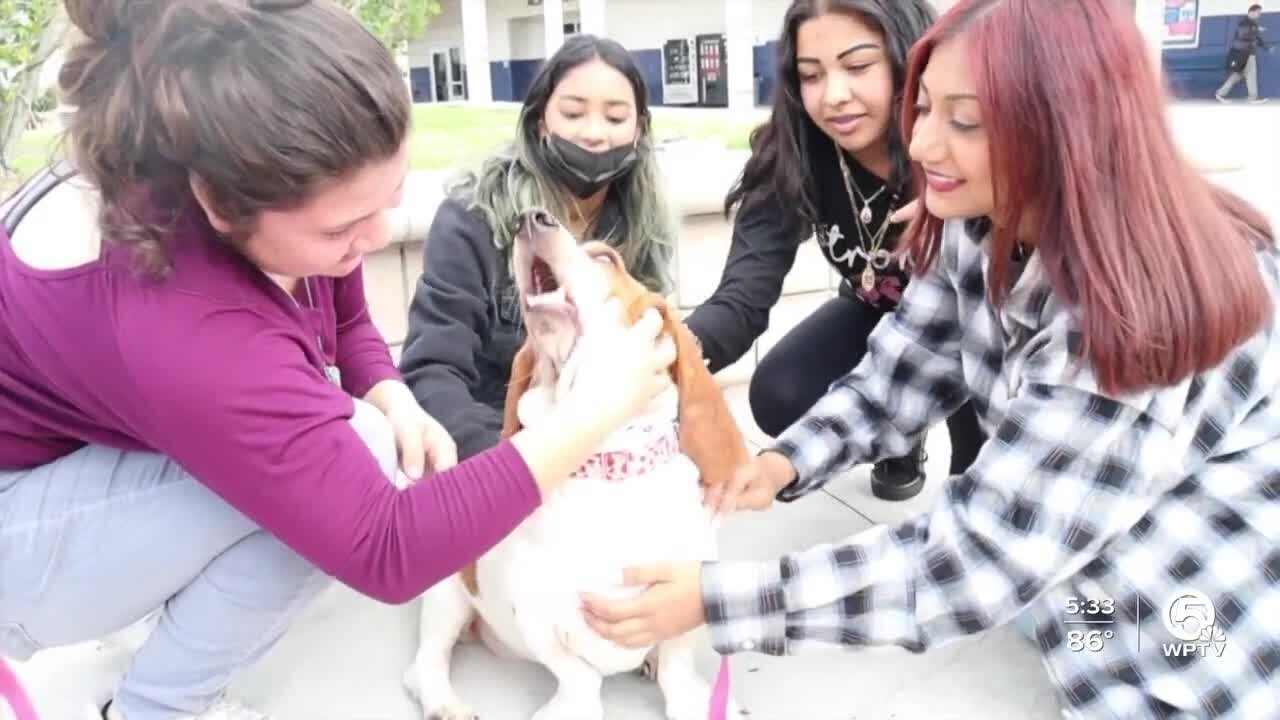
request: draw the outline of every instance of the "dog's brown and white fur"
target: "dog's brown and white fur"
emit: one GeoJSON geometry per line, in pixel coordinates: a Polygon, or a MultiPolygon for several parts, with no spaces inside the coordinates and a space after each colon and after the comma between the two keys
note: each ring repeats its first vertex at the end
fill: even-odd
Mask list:
{"type": "MultiPolygon", "coordinates": [[[[525,213],[514,249],[514,267],[529,337],[515,359],[506,404],[503,436],[544,421],[572,375],[578,342],[618,321],[604,311],[609,297],[621,299],[628,324],[653,307],[664,316],[665,330],[676,342],[678,359],[671,369],[673,388],[615,434],[525,522],[469,568],[430,589],[423,597],[420,648],[404,679],[430,720],[472,720],[475,716],[452,688],[449,665],[452,647],[473,621],[486,645],[499,654],[530,660],[545,666],[559,681],[555,696],[534,715],[534,720],[602,720],[605,716],[600,691],[604,676],[638,669],[652,651],[657,657],[657,679],[671,720],[705,720],[711,684],[694,669],[697,636],[692,633],[643,649],[622,648],[593,632],[583,620],[579,593],[588,591],[615,596],[640,590],[621,586],[622,568],[636,564],[716,559],[716,524],[702,504],[702,484],[721,483],[748,458],[746,446],[718,387],[706,369],[694,338],[661,299],[628,275],[617,252],[600,243],[581,244],[544,211],[525,213]]],[[[728,717],[739,717],[734,704],[728,717]]]]}

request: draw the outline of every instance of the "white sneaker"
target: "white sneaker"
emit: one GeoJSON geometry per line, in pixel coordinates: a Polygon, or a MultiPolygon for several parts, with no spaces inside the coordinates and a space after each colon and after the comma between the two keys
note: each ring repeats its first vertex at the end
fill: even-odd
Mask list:
{"type": "MultiPolygon", "coordinates": [[[[218,700],[210,707],[198,715],[190,716],[187,720],[274,720],[271,716],[266,715],[248,708],[236,701],[224,696],[218,700]]],[[[111,704],[105,713],[101,715],[102,720],[128,720],[111,704]]]]}

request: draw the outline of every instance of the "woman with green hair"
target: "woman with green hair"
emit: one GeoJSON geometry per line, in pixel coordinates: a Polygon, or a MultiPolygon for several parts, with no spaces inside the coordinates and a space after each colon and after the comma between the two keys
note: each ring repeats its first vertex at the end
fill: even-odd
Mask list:
{"type": "Polygon", "coordinates": [[[424,253],[424,273],[418,281],[408,316],[408,331],[400,365],[405,380],[423,408],[442,423],[456,442],[460,460],[497,445],[511,363],[524,338],[518,294],[511,268],[513,236],[519,214],[532,207],[548,208],[579,240],[600,240],[619,250],[630,273],[651,290],[666,295],[672,286],[669,270],[677,227],[662,193],[643,76],[626,50],[615,41],[590,35],[573,35],[539,70],[524,101],[514,142],[451,184],[429,230],[424,253]]]}

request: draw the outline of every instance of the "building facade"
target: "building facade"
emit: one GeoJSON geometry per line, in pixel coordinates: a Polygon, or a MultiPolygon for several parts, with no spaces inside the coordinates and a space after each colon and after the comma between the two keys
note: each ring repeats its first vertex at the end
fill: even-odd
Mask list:
{"type": "Polygon", "coordinates": [[[788,0],[440,0],[441,9],[422,36],[409,43],[410,83],[417,103],[468,99],[478,101],[521,101],[543,59],[558,47],[567,33],[584,32],[612,37],[631,52],[647,82],[650,103],[668,105],[749,106],[767,99],[773,75],[773,46],[788,0]],[[476,73],[471,68],[486,68],[488,72],[476,73]]]}
{"type": "MultiPolygon", "coordinates": [[[[631,52],[645,78],[651,104],[741,108],[766,104],[774,88],[776,39],[789,0],[440,0],[441,10],[424,33],[409,45],[410,84],[415,102],[469,101],[522,101],[543,59],[558,47],[567,33],[584,32],[613,37],[631,52]]],[[[1253,0],[1132,0],[1141,26],[1163,57],[1167,79],[1178,96],[1208,98],[1223,79],[1223,62],[1235,25],[1253,0]]],[[[1259,56],[1260,83],[1263,95],[1280,95],[1280,55],[1259,56]]],[[[1280,45],[1280,15],[1264,16],[1263,27],[1273,24],[1280,45]]],[[[1280,12],[1280,0],[1263,0],[1264,12],[1280,12]]],[[[942,11],[956,0],[931,0],[942,11]]]]}

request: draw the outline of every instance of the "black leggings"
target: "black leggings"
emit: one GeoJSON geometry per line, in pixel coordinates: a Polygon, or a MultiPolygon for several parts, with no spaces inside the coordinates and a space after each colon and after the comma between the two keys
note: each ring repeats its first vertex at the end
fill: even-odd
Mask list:
{"type": "MultiPolygon", "coordinates": [[[[801,417],[819,399],[826,393],[830,384],[852,370],[866,353],[868,336],[885,313],[841,293],[825,303],[786,334],[759,362],[750,383],[749,402],[756,424],[768,435],[775,437],[801,417]]],[[[963,473],[972,464],[985,440],[972,405],[967,402],[946,420],[952,446],[951,475],[963,473]]]]}

